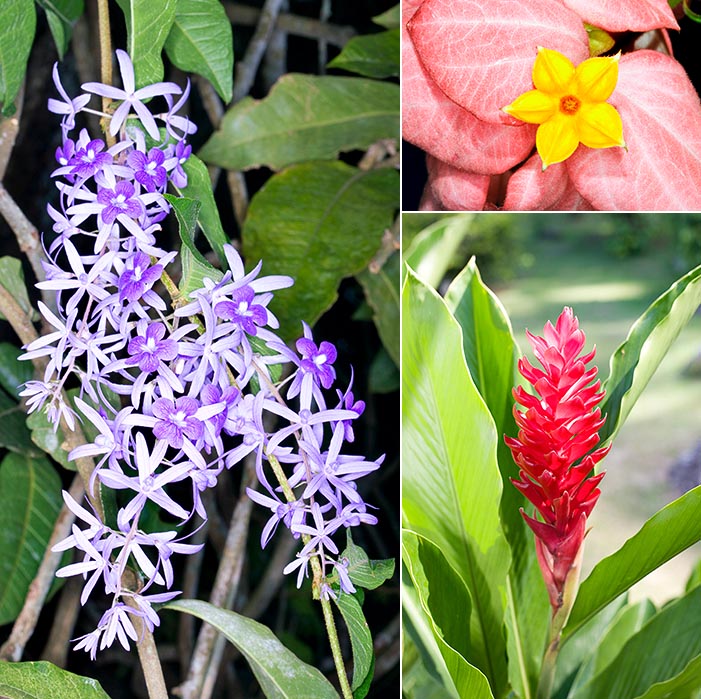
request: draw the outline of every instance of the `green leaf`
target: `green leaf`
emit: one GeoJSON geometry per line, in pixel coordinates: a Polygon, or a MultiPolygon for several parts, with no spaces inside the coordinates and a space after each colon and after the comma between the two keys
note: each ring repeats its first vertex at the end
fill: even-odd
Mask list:
{"type": "Polygon", "coordinates": [[[22,385],[27,381],[31,380],[33,373],[33,368],[31,362],[27,361],[19,361],[18,357],[23,354],[23,351],[12,344],[7,342],[0,342],[0,386],[19,401],[19,392],[22,385]]]}
{"type": "Polygon", "coordinates": [[[661,699],[665,697],[685,697],[693,689],[698,689],[701,678],[701,636],[698,632],[701,622],[701,587],[697,587],[681,598],[667,605],[626,642],[621,651],[605,669],[571,695],[569,699],[636,699],[643,696],[647,699],[661,699]]]}
{"type": "Polygon", "coordinates": [[[461,577],[450,565],[437,546],[413,532],[405,530],[402,536],[403,557],[423,609],[454,684],[460,696],[475,699],[491,699],[493,695],[485,675],[465,659],[470,655],[469,638],[465,631],[465,627],[472,614],[472,602],[469,591],[461,577]]]}
{"type": "Polygon", "coordinates": [[[564,631],[565,635],[572,633],[581,623],[655,569],[701,539],[701,518],[697,515],[701,509],[701,486],[698,486],[655,513],[636,534],[627,540],[619,550],[599,562],[581,585],[569,619],[564,631]]]}
{"type": "Polygon", "coordinates": [[[639,631],[642,627],[656,612],[654,605],[647,599],[636,604],[623,607],[612,621],[603,638],[593,645],[593,651],[589,658],[580,668],[572,685],[571,692],[577,690],[611,663],[623,647],[629,638],[639,631]]]}
{"type": "Polygon", "coordinates": [[[231,25],[222,4],[217,0],[176,0],[175,15],[174,21],[165,45],[166,52],[173,64],[184,71],[198,74],[209,80],[226,104],[232,100],[234,55],[231,25]]]}
{"type": "Polygon", "coordinates": [[[374,668],[374,655],[372,637],[360,603],[354,595],[348,594],[340,594],[335,602],[343,617],[347,627],[351,642],[353,657],[353,676],[351,688],[354,691],[366,683],[374,668]]]}
{"type": "Polygon", "coordinates": [[[165,194],[165,197],[174,209],[179,226],[179,231],[182,244],[180,256],[182,267],[182,274],[179,289],[182,294],[188,298],[191,292],[203,287],[203,279],[208,278],[217,281],[223,277],[222,272],[211,265],[198,250],[194,242],[194,237],[198,218],[201,206],[199,201],[192,199],[165,194]]]}
{"type": "Polygon", "coordinates": [[[164,70],[161,53],[172,26],[175,15],[176,0],[116,0],[124,14],[127,31],[127,51],[134,65],[136,89],[163,80],[164,70]]]}
{"type": "Polygon", "coordinates": [[[358,78],[286,74],[275,84],[267,97],[261,101],[245,98],[226,112],[221,125],[199,153],[202,160],[232,170],[245,170],[265,165],[276,171],[291,164],[314,160],[335,159],[340,152],[366,148],[378,140],[399,138],[399,89],[397,85],[358,78]]]}
{"type": "Polygon", "coordinates": [[[296,699],[303,696],[314,697],[320,699],[338,699],[337,692],[317,669],[302,662],[277,639],[269,628],[251,619],[231,611],[220,609],[208,603],[197,600],[180,600],[168,603],[165,608],[191,614],[209,623],[222,633],[246,658],[267,699],[296,699]]]}
{"type": "Polygon", "coordinates": [[[346,547],[341,554],[341,558],[348,558],[348,574],[354,584],[369,590],[375,589],[382,585],[385,581],[391,578],[394,573],[395,564],[394,559],[370,560],[364,549],[354,544],[350,530],[347,530],[347,542],[346,547]]]}
{"type": "Polygon", "coordinates": [[[409,269],[402,296],[402,412],[403,498],[404,514],[409,527],[438,547],[469,589],[473,606],[469,627],[470,662],[485,673],[496,696],[500,696],[506,684],[506,645],[502,630],[507,577],[510,561],[509,548],[501,528],[499,514],[502,486],[496,458],[497,436],[493,421],[468,372],[463,354],[461,331],[442,299],[409,269]]]}
{"type": "Polygon", "coordinates": [[[398,4],[381,14],[372,18],[373,22],[388,29],[399,28],[400,24],[400,5],[398,4]]]}
{"type": "Polygon", "coordinates": [[[36,574],[62,505],[61,482],[52,465],[44,458],[33,458],[18,454],[8,454],[0,465],[0,530],[3,534],[0,538],[0,625],[13,621],[22,608],[30,584],[36,574]]]}
{"type": "Polygon", "coordinates": [[[266,274],[288,274],[296,280],[294,286],[277,292],[271,306],[281,323],[280,335],[287,339],[300,337],[302,318],[311,326],[336,299],[338,285],[343,278],[356,274],[366,267],[379,247],[383,231],[391,225],[398,202],[398,175],[394,170],[386,169],[363,171],[339,162],[321,162],[294,166],[272,177],[252,199],[243,229],[243,241],[245,257],[250,267],[262,258],[266,274]]]}
{"type": "Polygon", "coordinates": [[[463,214],[440,219],[420,232],[413,240],[408,249],[404,253],[404,259],[407,265],[415,271],[416,275],[434,288],[438,287],[452,263],[456,252],[461,244],[469,236],[473,216],[469,214],[463,214]]]}
{"type": "Polygon", "coordinates": [[[368,389],[370,393],[379,394],[384,394],[399,391],[400,383],[400,374],[398,366],[388,353],[384,347],[381,347],[371,362],[368,377],[368,389]]]}
{"type": "Polygon", "coordinates": [[[384,347],[392,358],[397,366],[399,365],[399,314],[400,256],[398,252],[391,255],[382,267],[376,271],[371,271],[368,267],[356,276],[364,291],[366,299],[373,311],[373,318],[384,347]]]}
{"type": "Polygon", "coordinates": [[[671,345],[701,304],[701,265],[678,280],[648,308],[632,327],[628,336],[612,356],[609,376],[603,385],[606,395],[601,405],[602,415],[606,415],[606,422],[599,432],[602,444],[610,442],[615,436],[671,345]]]}
{"type": "Polygon", "coordinates": [[[328,67],[344,70],[372,78],[383,78],[399,76],[400,42],[400,29],[396,28],[375,34],[354,37],[349,40],[339,55],[329,62],[328,67]]]}
{"type": "Polygon", "coordinates": [[[230,242],[223,229],[214,197],[209,173],[205,164],[196,155],[191,155],[182,167],[188,178],[188,185],[179,192],[182,196],[197,200],[201,206],[198,212],[197,221],[209,243],[221,262],[227,265],[223,246],[230,242]]]}
{"type": "Polygon", "coordinates": [[[38,457],[42,454],[32,445],[31,435],[26,423],[26,415],[18,403],[6,395],[4,391],[0,391],[0,425],[0,446],[18,453],[27,453],[38,457]]]}
{"type": "MultiPolygon", "coordinates": [[[[0,257],[0,283],[13,297],[20,307],[29,317],[33,317],[34,311],[29,299],[21,261],[18,259],[10,256],[0,257]]],[[[0,314],[0,319],[4,319],[4,315],[0,314]]]]}
{"type": "Polygon", "coordinates": [[[96,680],[74,674],[59,668],[48,662],[24,662],[18,663],[4,662],[0,663],[0,695],[6,699],[75,699],[110,699],[96,680]]]}
{"type": "Polygon", "coordinates": [[[2,19],[0,23],[0,103],[3,115],[8,116],[15,112],[14,102],[24,79],[28,59],[34,38],[36,25],[36,12],[33,0],[3,0],[2,9],[2,19]]]}
{"type": "Polygon", "coordinates": [[[60,61],[66,53],[72,33],[73,27],[84,11],[84,4],[83,0],[37,0],[37,3],[46,11],[48,23],[55,42],[60,61]]]}

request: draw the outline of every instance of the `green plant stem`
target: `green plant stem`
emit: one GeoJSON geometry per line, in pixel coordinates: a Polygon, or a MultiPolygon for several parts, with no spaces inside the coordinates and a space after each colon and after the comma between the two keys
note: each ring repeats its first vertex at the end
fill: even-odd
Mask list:
{"type": "Polygon", "coordinates": [[[549,642],[544,656],[536,694],[536,699],[550,699],[555,675],[556,662],[559,651],[561,634],[559,629],[554,628],[556,624],[554,616],[551,625],[549,642]]]}
{"type": "MultiPolygon", "coordinates": [[[[112,85],[112,57],[111,36],[109,12],[109,0],[97,0],[100,47],[100,56],[101,82],[106,85],[112,85]]],[[[101,120],[102,129],[105,134],[108,148],[116,144],[116,138],[110,134],[107,120],[103,117],[101,120]]],[[[106,97],[102,97],[102,110],[105,114],[110,113],[111,98],[106,97]]]]}
{"type": "MultiPolygon", "coordinates": [[[[353,695],[346,673],[337,633],[330,600],[322,598],[321,602],[325,623],[327,633],[329,640],[336,669],[344,699],[353,699],[353,695]]],[[[318,559],[315,558],[311,560],[319,565],[318,559]]]]}

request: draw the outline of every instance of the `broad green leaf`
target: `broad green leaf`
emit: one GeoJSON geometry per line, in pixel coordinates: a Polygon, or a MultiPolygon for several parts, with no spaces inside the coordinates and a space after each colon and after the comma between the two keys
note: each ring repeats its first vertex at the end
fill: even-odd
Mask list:
{"type": "Polygon", "coordinates": [[[627,540],[619,550],[599,562],[581,585],[570,617],[564,631],[565,635],[572,633],[578,626],[607,604],[655,569],[701,539],[701,486],[698,486],[655,513],[636,534],[627,540]]]}
{"type": "Polygon", "coordinates": [[[335,602],[343,617],[350,637],[353,657],[353,675],[351,687],[354,692],[371,678],[374,667],[374,654],[372,637],[360,603],[354,594],[340,594],[335,602]]]}
{"type": "Polygon", "coordinates": [[[36,456],[42,455],[32,444],[31,435],[26,423],[26,415],[19,404],[8,396],[4,391],[0,390],[0,446],[21,454],[26,452],[36,456]]]}
{"type": "Polygon", "coordinates": [[[701,303],[701,265],[678,280],[648,308],[632,327],[626,340],[611,357],[610,373],[604,384],[606,395],[601,405],[602,414],[606,416],[606,422],[600,431],[602,444],[609,442],[614,438],[635,403],[674,341],[693,315],[701,303]]]}
{"type": "Polygon", "coordinates": [[[163,80],[164,70],[161,53],[172,26],[175,15],[176,0],[116,0],[124,14],[127,31],[127,51],[134,65],[135,79],[137,89],[163,80]]]}
{"type": "Polygon", "coordinates": [[[408,530],[404,530],[402,538],[403,557],[423,609],[454,684],[461,697],[470,697],[476,699],[491,699],[493,695],[486,677],[478,668],[471,665],[466,658],[470,656],[469,638],[465,631],[472,609],[472,601],[468,590],[459,574],[452,568],[436,545],[408,530]]]}
{"type": "Polygon", "coordinates": [[[226,112],[221,125],[199,153],[202,160],[232,170],[245,170],[266,165],[275,171],[295,163],[326,159],[335,159],[340,152],[366,148],[378,140],[399,138],[399,89],[397,85],[359,78],[286,74],[275,84],[267,97],[259,101],[246,97],[226,112]]]}
{"type": "Polygon", "coordinates": [[[697,689],[701,682],[701,635],[698,631],[701,624],[701,587],[697,587],[690,592],[666,606],[627,641],[619,653],[604,670],[571,695],[569,699],[637,699],[644,696],[648,699],[660,699],[664,697],[683,697],[688,695],[692,689],[697,689]]]}
{"type": "Polygon", "coordinates": [[[341,53],[328,63],[328,67],[344,70],[372,78],[385,78],[399,75],[400,45],[400,30],[397,28],[374,34],[352,37],[344,47],[341,53]]]}
{"type": "Polygon", "coordinates": [[[14,102],[24,79],[29,55],[34,38],[36,25],[36,12],[33,0],[3,0],[0,24],[0,106],[4,115],[9,116],[15,112],[14,102]]]}
{"type": "Polygon", "coordinates": [[[182,274],[179,289],[182,294],[189,299],[190,292],[203,287],[203,279],[208,278],[217,281],[223,277],[222,273],[211,265],[198,250],[194,241],[195,232],[200,209],[200,202],[186,197],[177,197],[166,194],[165,197],[173,207],[178,221],[180,236],[182,244],[181,253],[182,274]]]}
{"type": "MultiPolygon", "coordinates": [[[[34,312],[28,294],[22,265],[19,259],[10,256],[0,257],[0,283],[13,297],[23,311],[31,317],[34,312]]],[[[4,319],[4,315],[0,314],[0,319],[4,319]]]]}
{"type": "Polygon", "coordinates": [[[198,74],[209,80],[226,103],[231,102],[233,85],[233,41],[231,25],[222,4],[217,0],[176,0],[174,21],[165,44],[166,53],[175,66],[184,71],[198,74]]]}
{"type": "Polygon", "coordinates": [[[399,28],[400,24],[400,5],[398,4],[378,16],[373,17],[373,22],[388,29],[399,28]]]}
{"type": "MultiPolygon", "coordinates": [[[[60,479],[51,464],[44,458],[33,458],[18,454],[8,454],[0,465],[0,530],[3,534],[0,538],[0,625],[13,621],[23,606],[29,586],[37,571],[62,504],[60,479]]],[[[3,682],[0,678],[0,691],[3,682]]]]}
{"type": "Polygon", "coordinates": [[[399,300],[400,278],[400,256],[398,252],[393,254],[377,272],[366,269],[356,276],[364,290],[367,301],[373,311],[373,318],[379,334],[385,348],[398,367],[399,363],[399,300]]]}
{"type": "Polygon", "coordinates": [[[443,685],[428,671],[411,638],[405,629],[404,632],[402,646],[402,695],[407,699],[458,699],[457,693],[448,689],[443,685]]]}
{"type": "Polygon", "coordinates": [[[434,288],[438,288],[446,273],[452,264],[454,256],[460,245],[469,236],[473,215],[463,214],[440,219],[420,232],[413,240],[408,249],[404,253],[404,260],[408,266],[416,272],[417,276],[434,288]]]}
{"type": "Polygon", "coordinates": [[[369,590],[375,589],[391,578],[394,573],[395,563],[394,559],[371,560],[362,548],[353,543],[350,530],[347,530],[347,541],[345,549],[341,552],[341,558],[348,558],[348,574],[354,584],[369,590]]]}
{"type": "Polygon", "coordinates": [[[509,547],[501,529],[499,514],[502,486],[497,463],[497,436],[493,421],[468,372],[463,354],[461,330],[441,298],[409,269],[402,296],[403,339],[402,344],[402,405],[403,497],[404,513],[408,526],[440,548],[449,564],[457,571],[469,589],[473,605],[469,626],[470,662],[485,673],[496,696],[500,696],[506,681],[506,647],[503,632],[505,591],[510,559],[509,547]]]}
{"type": "Polygon", "coordinates": [[[191,155],[182,167],[188,177],[188,185],[181,190],[181,195],[199,201],[201,206],[197,216],[197,221],[210,245],[222,263],[226,264],[223,246],[230,242],[223,229],[214,197],[209,173],[205,164],[196,155],[191,155]]]}
{"type": "Polygon", "coordinates": [[[226,637],[246,658],[267,699],[297,699],[303,696],[315,697],[315,699],[338,699],[338,694],[334,688],[317,669],[301,661],[278,640],[269,628],[253,620],[232,611],[220,609],[206,602],[195,600],[178,600],[168,604],[166,608],[194,615],[212,625],[226,637]]]}
{"type": "Polygon", "coordinates": [[[623,607],[612,621],[602,640],[593,646],[593,652],[589,658],[580,668],[572,685],[571,691],[575,691],[600,672],[610,664],[618,654],[629,638],[639,631],[642,627],[656,612],[655,606],[647,599],[636,604],[623,607]]]}
{"type": "Polygon", "coordinates": [[[37,0],[38,4],[43,7],[46,12],[49,26],[57,48],[59,59],[62,60],[64,55],[68,48],[72,33],[73,27],[84,11],[84,4],[83,0],[37,0]]]}
{"type": "Polygon", "coordinates": [[[516,364],[519,353],[507,314],[500,301],[482,281],[474,257],[453,281],[446,292],[445,301],[461,327],[464,354],[471,375],[495,422],[498,434],[497,455],[503,486],[501,505],[502,525],[512,550],[513,559],[507,586],[507,639],[510,682],[524,699],[530,699],[538,680],[549,619],[549,603],[536,558],[532,534],[523,521],[519,509],[526,504],[522,495],[509,480],[518,476],[518,469],[503,439],[504,434],[514,436],[517,431],[512,412],[513,402],[512,389],[516,382],[516,364]]]}
{"type": "Polygon", "coordinates": [[[368,377],[368,389],[371,393],[380,394],[384,394],[399,391],[400,383],[400,374],[398,366],[388,353],[384,347],[381,347],[371,362],[368,377]]]}
{"type": "Polygon", "coordinates": [[[19,400],[19,392],[23,384],[31,379],[33,375],[33,368],[31,362],[27,361],[19,361],[18,357],[23,354],[23,351],[12,344],[7,342],[0,342],[0,386],[8,392],[12,396],[19,400]]]}
{"type": "Polygon", "coordinates": [[[390,169],[363,171],[340,162],[320,162],[294,166],[272,177],[252,199],[243,229],[243,242],[245,257],[250,267],[262,258],[265,274],[288,274],[296,280],[294,286],[277,292],[270,306],[281,322],[280,334],[288,340],[300,336],[302,318],[311,325],[336,301],[338,285],[343,278],[356,274],[366,267],[379,247],[383,231],[391,225],[398,202],[398,174],[390,169]]]}
{"type": "Polygon", "coordinates": [[[59,668],[48,662],[22,662],[18,663],[4,662],[0,663],[0,695],[6,699],[75,699],[110,699],[96,680],[74,674],[59,668]]]}

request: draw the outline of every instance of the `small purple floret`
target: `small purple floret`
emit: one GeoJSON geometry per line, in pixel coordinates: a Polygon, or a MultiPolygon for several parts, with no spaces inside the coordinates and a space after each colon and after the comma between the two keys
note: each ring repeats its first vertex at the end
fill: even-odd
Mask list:
{"type": "Polygon", "coordinates": [[[184,396],[177,399],[174,404],[170,399],[160,398],[155,401],[152,408],[153,415],[158,419],[153,429],[156,438],[164,440],[171,446],[178,449],[182,448],[185,436],[194,442],[203,435],[203,422],[194,416],[199,407],[198,401],[190,397],[184,396]]]}
{"type": "Polygon", "coordinates": [[[120,301],[127,300],[131,302],[135,301],[141,298],[146,290],[150,289],[153,284],[159,279],[163,271],[163,267],[159,265],[150,266],[150,260],[149,256],[142,252],[138,252],[127,259],[124,270],[118,279],[119,295],[120,301]]]}
{"type": "Polygon", "coordinates": [[[119,214],[125,214],[130,218],[135,219],[142,215],[144,211],[144,207],[135,195],[134,185],[127,181],[121,181],[116,184],[114,191],[106,188],[99,191],[97,197],[97,202],[104,206],[101,215],[102,221],[106,224],[112,224],[119,214]]]}
{"type": "Polygon", "coordinates": [[[267,312],[263,306],[253,303],[255,293],[249,285],[234,290],[231,294],[231,300],[218,303],[215,307],[215,312],[219,317],[233,322],[241,326],[248,335],[256,335],[257,331],[256,326],[264,326],[267,321],[267,312]]]}
{"type": "Polygon", "coordinates": [[[177,342],[171,339],[163,339],[166,330],[164,324],[158,323],[147,326],[145,336],[136,336],[129,343],[127,350],[132,357],[132,362],[138,365],[142,372],[152,372],[158,370],[161,362],[173,360],[178,354],[177,342]]]}

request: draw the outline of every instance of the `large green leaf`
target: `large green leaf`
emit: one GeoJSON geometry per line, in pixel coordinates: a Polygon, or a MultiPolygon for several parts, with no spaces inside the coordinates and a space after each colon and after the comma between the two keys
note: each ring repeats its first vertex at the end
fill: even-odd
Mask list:
{"type": "Polygon", "coordinates": [[[400,14],[400,5],[397,4],[380,15],[373,17],[373,22],[388,29],[399,27],[401,19],[400,14]]]}
{"type": "Polygon", "coordinates": [[[33,368],[31,362],[27,361],[20,361],[19,358],[24,352],[12,344],[7,342],[0,342],[0,386],[8,392],[12,396],[19,400],[19,392],[23,384],[31,379],[33,375],[33,368]]]}
{"type": "Polygon", "coordinates": [[[499,513],[502,485],[496,459],[497,437],[493,421],[468,372],[463,354],[461,331],[442,299],[409,270],[402,296],[403,339],[402,346],[402,403],[403,495],[404,514],[409,527],[437,545],[468,587],[474,605],[469,626],[470,662],[485,673],[496,696],[500,696],[506,681],[506,649],[503,631],[506,582],[510,559],[509,548],[501,528],[499,513]]]}
{"type": "Polygon", "coordinates": [[[36,12],[33,0],[3,0],[0,24],[0,105],[3,114],[8,115],[14,113],[14,101],[23,82],[30,50],[33,42],[36,24],[36,12]]]}
{"type": "Polygon", "coordinates": [[[698,689],[701,683],[701,599],[701,588],[697,587],[683,597],[666,606],[627,641],[618,655],[603,671],[570,695],[570,699],[636,699],[643,696],[658,699],[665,696],[676,697],[686,697],[692,689],[698,689]]]}
{"type": "Polygon", "coordinates": [[[25,413],[16,401],[8,397],[4,391],[0,390],[0,446],[21,454],[26,453],[37,456],[41,454],[32,443],[31,434],[27,426],[25,413]]]}
{"type": "MultiPolygon", "coordinates": [[[[357,699],[356,692],[362,685],[369,685],[374,669],[374,655],[372,637],[360,603],[355,595],[345,594],[340,594],[335,602],[344,619],[351,642],[353,657],[353,677],[351,687],[357,699]]],[[[362,693],[363,698],[366,693],[362,693]]]]}
{"type": "Polygon", "coordinates": [[[175,16],[176,0],[116,0],[124,14],[127,31],[127,42],[128,52],[134,65],[136,89],[163,80],[164,70],[161,53],[172,26],[175,16]]]}
{"type": "Polygon", "coordinates": [[[294,163],[336,158],[339,152],[366,148],[378,140],[399,138],[399,89],[397,85],[359,78],[316,76],[300,74],[287,74],[278,81],[265,99],[259,101],[248,98],[241,100],[225,114],[221,125],[199,153],[203,160],[232,170],[244,170],[264,165],[277,170],[294,163]]]}
{"type": "Polygon", "coordinates": [[[647,599],[636,604],[626,606],[619,610],[602,639],[593,645],[593,651],[590,657],[580,668],[572,685],[571,691],[577,690],[610,664],[618,654],[630,637],[639,631],[642,627],[656,612],[654,605],[647,599]]]}
{"type": "MultiPolygon", "coordinates": [[[[19,259],[9,256],[0,257],[0,283],[13,297],[23,311],[31,317],[34,313],[32,305],[29,299],[21,261],[19,259]]],[[[0,314],[0,319],[4,319],[4,315],[0,314]]]]}
{"type": "Polygon", "coordinates": [[[604,383],[606,395],[601,405],[602,414],[606,415],[606,422],[599,433],[603,444],[614,438],[635,403],[674,341],[693,315],[701,303],[701,265],[678,280],[648,308],[632,327],[627,339],[616,351],[612,357],[609,376],[604,383]]]}
{"type": "Polygon", "coordinates": [[[29,586],[37,571],[62,504],[60,479],[49,462],[43,458],[33,458],[17,454],[8,454],[0,465],[0,554],[0,625],[11,622],[22,608],[29,586]]]}
{"type": "Polygon", "coordinates": [[[421,279],[434,288],[438,288],[446,273],[452,264],[454,256],[460,245],[469,235],[473,216],[469,214],[464,214],[442,218],[421,231],[412,241],[408,249],[404,253],[404,260],[408,266],[412,268],[421,279]]]}
{"type": "Polygon", "coordinates": [[[223,6],[218,0],[176,0],[175,17],[165,45],[166,52],[171,61],[181,70],[201,75],[209,80],[226,103],[231,102],[233,85],[233,40],[231,26],[223,6]]]}
{"type": "Polygon", "coordinates": [[[399,302],[400,276],[400,256],[398,252],[393,254],[377,272],[366,269],[356,276],[364,290],[366,298],[373,311],[373,318],[379,334],[385,348],[398,367],[399,363],[399,349],[400,345],[399,334],[400,325],[399,302]]]}
{"type": "MultiPolygon", "coordinates": [[[[492,415],[498,432],[497,455],[503,486],[501,509],[502,527],[511,546],[513,560],[507,587],[507,636],[510,682],[524,699],[530,699],[539,675],[549,616],[549,603],[536,558],[532,534],[525,524],[518,509],[527,503],[509,479],[518,477],[518,469],[503,439],[503,434],[516,435],[516,427],[512,412],[513,402],[512,389],[516,382],[516,364],[519,353],[507,314],[500,301],[483,282],[473,258],[453,281],[446,293],[445,302],[462,328],[463,348],[467,364],[476,386],[492,415]]],[[[436,233],[446,229],[434,226],[436,233]]]]}
{"type": "Polygon", "coordinates": [[[424,612],[427,617],[434,636],[455,686],[461,697],[492,699],[492,693],[485,675],[465,659],[470,653],[468,636],[465,632],[466,625],[471,615],[472,602],[469,592],[462,579],[446,560],[439,548],[430,541],[406,529],[402,536],[403,557],[424,612]]]}
{"type": "Polygon", "coordinates": [[[48,662],[41,662],[24,662],[18,663],[0,662],[0,695],[5,699],[71,699],[110,699],[96,680],[74,674],[59,668],[48,662]]]}
{"type": "Polygon", "coordinates": [[[317,669],[301,661],[278,640],[269,628],[253,620],[232,611],[220,609],[206,602],[197,600],[178,600],[168,604],[166,608],[194,615],[212,625],[226,637],[246,658],[267,699],[296,699],[305,696],[321,699],[338,699],[338,693],[317,669]]]}
{"type": "Polygon", "coordinates": [[[340,54],[329,63],[327,67],[341,69],[371,78],[385,78],[399,75],[400,51],[400,29],[396,28],[375,34],[354,37],[349,40],[340,54]]]}
{"type": "Polygon", "coordinates": [[[312,325],[336,299],[338,285],[343,278],[356,274],[366,266],[379,247],[383,231],[391,225],[398,202],[398,176],[396,171],[388,169],[365,171],[337,162],[320,162],[294,166],[272,177],[252,199],[243,229],[243,242],[245,257],[249,266],[264,260],[264,273],[291,275],[295,280],[294,286],[277,292],[270,308],[280,318],[282,336],[289,340],[300,336],[302,319],[312,325]]]}
{"type": "Polygon", "coordinates": [[[626,541],[619,550],[600,561],[580,587],[571,615],[564,631],[565,635],[573,632],[581,623],[655,569],[701,539],[701,487],[700,485],[655,513],[636,534],[626,541]]]}
{"type": "Polygon", "coordinates": [[[72,33],[73,27],[84,11],[84,4],[83,0],[37,0],[38,4],[43,7],[46,12],[49,26],[57,48],[59,59],[62,59],[68,47],[72,33]]]}

